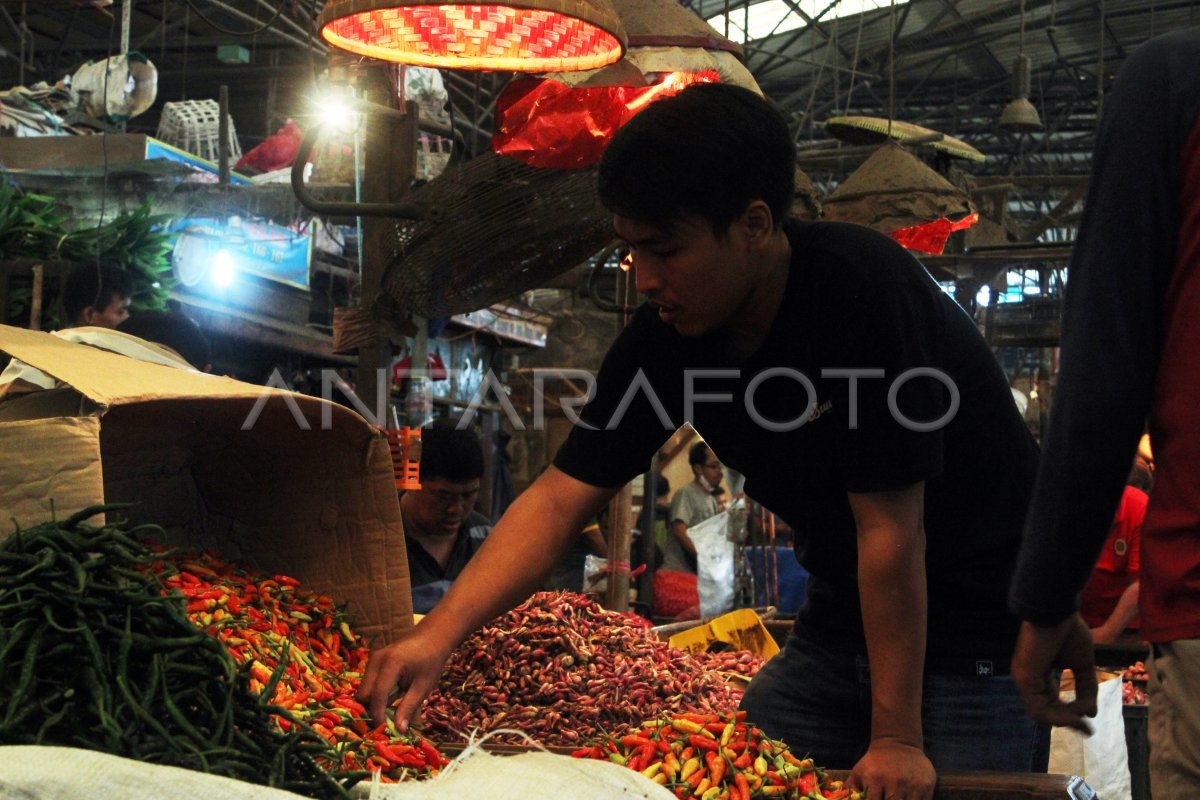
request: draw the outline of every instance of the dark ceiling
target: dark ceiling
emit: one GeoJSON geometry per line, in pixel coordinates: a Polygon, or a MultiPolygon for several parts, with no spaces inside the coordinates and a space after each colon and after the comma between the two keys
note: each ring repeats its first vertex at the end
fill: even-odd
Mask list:
{"type": "MultiPolygon", "coordinates": [[[[835,19],[838,1],[784,0],[781,16],[798,15],[803,25],[747,44],[745,62],[766,94],[789,115],[802,149],[829,139],[821,123],[836,113],[894,117],[962,138],[988,155],[986,163],[969,165],[977,175],[1081,174],[1086,171],[1102,93],[1127,54],[1150,36],[1200,23],[1200,3],[1195,0],[1023,0],[995,0],[914,0],[835,19]],[[1012,93],[1012,71],[1019,51],[1032,58],[1032,100],[1045,122],[1042,132],[1020,135],[999,131],[994,123],[1012,93]]],[[[322,0],[202,0],[132,0],[129,47],[146,53],[159,70],[158,103],[128,124],[130,130],[154,133],[163,101],[217,97],[220,84],[229,86],[232,118],[245,151],[288,118],[307,114],[315,76],[327,64],[326,48],[313,34],[322,0]],[[249,64],[223,64],[216,58],[219,45],[237,44],[249,51],[249,64]]],[[[0,0],[0,88],[60,79],[86,61],[119,52],[123,0],[98,8],[105,0],[0,0]]],[[[443,72],[456,115],[476,153],[486,149],[495,97],[510,76],[496,73],[443,72]]],[[[681,3],[707,18],[727,12],[735,22],[760,2],[692,0],[681,3]]]]}

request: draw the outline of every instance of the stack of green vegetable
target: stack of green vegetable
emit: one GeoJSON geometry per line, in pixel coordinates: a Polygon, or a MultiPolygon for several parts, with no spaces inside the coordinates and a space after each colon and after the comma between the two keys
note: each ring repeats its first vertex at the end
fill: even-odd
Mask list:
{"type": "MultiPolygon", "coordinates": [[[[22,191],[0,172],[0,260],[30,259],[104,264],[128,270],[133,280],[132,308],[136,311],[165,308],[173,280],[170,256],[173,246],[173,235],[166,230],[169,215],[151,214],[149,205],[143,205],[131,212],[120,214],[106,223],[76,229],[68,227],[68,217],[53,197],[22,191]]],[[[32,280],[24,284],[15,279],[8,309],[0,309],[0,317],[10,319],[22,317],[32,294],[32,280]]],[[[54,313],[53,297],[44,301],[48,316],[54,313]]]]}
{"type": "Polygon", "coordinates": [[[82,747],[155,763],[183,767],[286,789],[313,797],[347,797],[345,788],[316,766],[311,755],[326,752],[328,745],[306,725],[294,722],[285,733],[272,720],[272,714],[287,718],[289,712],[260,698],[270,698],[288,663],[281,660],[260,696],[250,691],[248,670],[240,670],[222,643],[198,629],[188,618],[183,596],[164,593],[163,584],[138,567],[160,558],[138,541],[137,536],[162,533],[155,525],[125,531],[120,525],[92,526],[84,521],[105,509],[91,508],[64,520],[17,531],[0,544],[0,744],[38,744],[82,747]]]}

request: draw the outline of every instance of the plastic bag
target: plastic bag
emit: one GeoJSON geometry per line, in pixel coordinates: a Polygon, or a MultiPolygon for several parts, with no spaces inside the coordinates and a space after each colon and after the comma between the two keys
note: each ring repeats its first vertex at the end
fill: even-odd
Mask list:
{"type": "Polygon", "coordinates": [[[573,758],[544,751],[534,751],[511,755],[492,755],[472,744],[433,780],[392,784],[359,784],[352,792],[356,798],[368,797],[372,800],[436,800],[484,795],[491,800],[609,800],[614,797],[632,800],[671,800],[674,794],[637,772],[607,761],[573,758]]]}
{"type": "Polygon", "coordinates": [[[608,559],[594,554],[589,554],[585,556],[583,575],[583,580],[580,592],[584,594],[603,594],[607,591],[608,559]]]}
{"type": "Polygon", "coordinates": [[[27,800],[59,800],[63,798],[87,798],[91,800],[135,800],[171,797],[194,797],[209,800],[301,800],[302,795],[223,777],[175,767],[152,764],[108,754],[76,748],[26,745],[0,746],[0,797],[27,800]]]}
{"type": "MultiPolygon", "coordinates": [[[[1121,678],[1113,673],[1098,672],[1097,715],[1090,722],[1094,732],[1090,737],[1068,728],[1053,728],[1048,772],[1082,776],[1102,800],[1129,800],[1132,794],[1124,722],[1121,678]]],[[[1074,685],[1068,674],[1064,679],[1064,690],[1059,694],[1064,701],[1069,702],[1075,698],[1074,685]]]]}
{"type": "Polygon", "coordinates": [[[714,617],[732,609],[734,600],[734,560],[735,546],[729,536],[730,511],[726,510],[688,528],[687,533],[695,546],[697,554],[697,585],[701,618],[714,617]]]}

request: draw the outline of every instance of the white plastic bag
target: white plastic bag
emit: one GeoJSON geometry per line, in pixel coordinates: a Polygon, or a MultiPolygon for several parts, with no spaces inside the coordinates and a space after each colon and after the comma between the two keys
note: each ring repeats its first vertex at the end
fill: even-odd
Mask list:
{"type": "Polygon", "coordinates": [[[603,594],[607,591],[608,559],[594,554],[587,554],[585,558],[583,574],[583,580],[580,592],[584,594],[603,594]]]}
{"type": "Polygon", "coordinates": [[[734,597],[734,562],[735,546],[728,536],[730,513],[726,510],[688,528],[687,533],[696,548],[697,556],[697,585],[701,617],[705,619],[717,616],[732,609],[734,597]]]}
{"type": "Polygon", "coordinates": [[[432,780],[394,784],[361,783],[352,790],[354,797],[372,800],[440,800],[485,795],[490,800],[573,800],[674,800],[672,793],[639,773],[606,761],[578,759],[543,751],[534,751],[511,755],[492,755],[476,746],[470,746],[451,764],[432,780]]]}
{"type": "MultiPolygon", "coordinates": [[[[1053,728],[1048,772],[1082,776],[1102,800],[1131,800],[1131,781],[1124,727],[1121,677],[1098,672],[1097,716],[1089,721],[1094,732],[1090,737],[1068,728],[1053,728]]],[[[1061,691],[1060,697],[1067,703],[1075,698],[1074,688],[1061,691]]]]}
{"type": "Polygon", "coordinates": [[[89,800],[156,800],[160,798],[203,798],[207,800],[301,800],[302,795],[176,767],[158,765],[84,749],[50,746],[15,745],[0,747],[0,797],[27,800],[73,800],[80,797],[89,800]]]}

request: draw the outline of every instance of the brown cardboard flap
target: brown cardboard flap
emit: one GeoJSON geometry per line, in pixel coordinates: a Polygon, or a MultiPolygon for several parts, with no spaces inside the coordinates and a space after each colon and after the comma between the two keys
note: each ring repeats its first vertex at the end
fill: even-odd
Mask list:
{"type": "MultiPolygon", "coordinates": [[[[255,397],[264,392],[286,393],[281,390],[259,387],[229,378],[200,373],[146,362],[86,345],[66,341],[50,334],[8,326],[0,325],[0,349],[63,382],[99,404],[110,405],[171,397],[177,398],[200,397],[208,398],[225,396],[255,397]]],[[[320,403],[318,399],[295,395],[298,400],[320,403]]]]}
{"type": "Polygon", "coordinates": [[[53,418],[0,423],[0,506],[0,536],[6,536],[14,530],[14,526],[29,527],[54,517],[61,519],[97,502],[96,488],[103,483],[99,440],[100,420],[96,417],[57,417],[53,418]]]}
{"type": "MultiPolygon", "coordinates": [[[[0,326],[0,348],[62,381],[98,405],[93,415],[0,422],[0,510],[28,525],[48,519],[51,500],[60,518],[95,502],[136,504],[120,513],[134,523],[159,524],[163,543],[214,549],[226,558],[248,560],[266,572],[292,574],[314,589],[348,603],[358,631],[378,646],[412,628],[410,587],[403,532],[389,448],[381,433],[350,409],[317,398],[143,362],[45,334],[0,326]]],[[[22,417],[29,417],[40,399],[35,395],[23,398],[22,417]]]]}

